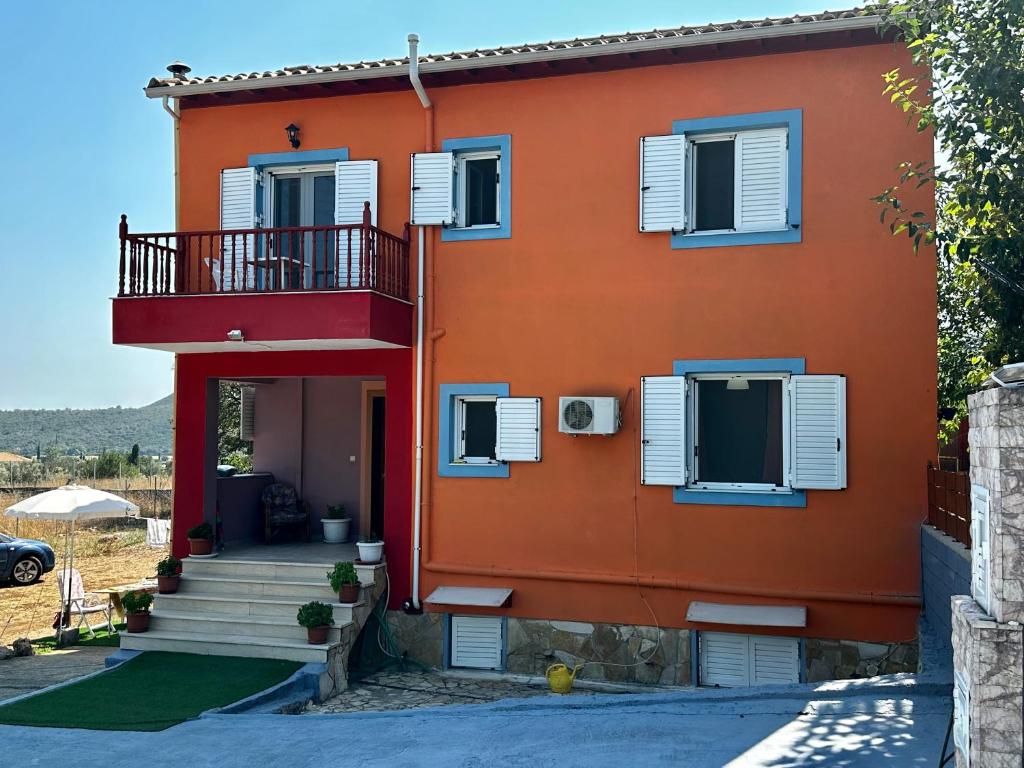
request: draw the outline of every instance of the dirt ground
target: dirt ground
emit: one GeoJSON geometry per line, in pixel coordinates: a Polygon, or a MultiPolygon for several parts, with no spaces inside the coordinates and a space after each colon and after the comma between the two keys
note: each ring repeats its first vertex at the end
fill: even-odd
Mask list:
{"type": "MultiPolygon", "coordinates": [[[[131,582],[154,575],[156,563],[165,556],[164,550],[152,549],[145,544],[146,523],[142,520],[117,520],[76,527],[75,566],[81,573],[86,591],[131,582]]],[[[51,625],[60,605],[56,583],[55,572],[61,568],[64,549],[63,524],[47,521],[16,521],[0,517],[0,530],[10,534],[45,541],[53,547],[57,555],[56,570],[46,574],[41,581],[30,587],[0,586],[0,644],[7,644],[19,637],[37,638],[53,633],[51,625]]],[[[0,494],[0,511],[15,502],[16,498],[0,494]]]]}

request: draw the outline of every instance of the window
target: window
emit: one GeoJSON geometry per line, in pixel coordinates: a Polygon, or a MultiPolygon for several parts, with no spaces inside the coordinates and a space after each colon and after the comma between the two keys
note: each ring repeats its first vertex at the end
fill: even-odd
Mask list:
{"type": "Polygon", "coordinates": [[[719,489],[760,491],[788,490],[788,408],[783,393],[788,376],[716,374],[692,377],[692,436],[693,454],[690,486],[704,490],[719,489]]]}
{"type": "Polygon", "coordinates": [[[461,396],[456,398],[455,408],[458,448],[454,457],[454,461],[472,464],[481,464],[496,463],[497,416],[495,396],[461,396]]]}
{"type": "Polygon", "coordinates": [[[691,142],[691,175],[693,186],[692,192],[694,231],[725,231],[734,229],[735,218],[734,213],[735,163],[734,151],[735,139],[731,137],[725,139],[717,138],[691,142]]]}
{"type": "Polygon", "coordinates": [[[468,152],[457,154],[455,168],[457,193],[456,206],[456,226],[463,228],[499,226],[500,152],[468,152]]]}

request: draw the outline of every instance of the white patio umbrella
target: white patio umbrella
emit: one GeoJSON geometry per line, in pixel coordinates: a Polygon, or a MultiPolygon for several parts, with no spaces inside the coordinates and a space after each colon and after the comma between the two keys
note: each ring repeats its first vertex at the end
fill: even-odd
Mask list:
{"type": "MultiPolygon", "coordinates": [[[[75,523],[80,520],[93,520],[138,515],[140,507],[117,495],[89,487],[71,484],[29,497],[7,508],[3,515],[17,519],[52,520],[66,523],[64,562],[68,594],[65,605],[71,606],[71,583],[70,572],[74,564],[74,545],[75,523]]],[[[66,611],[60,610],[60,630],[64,629],[66,611]]]]}

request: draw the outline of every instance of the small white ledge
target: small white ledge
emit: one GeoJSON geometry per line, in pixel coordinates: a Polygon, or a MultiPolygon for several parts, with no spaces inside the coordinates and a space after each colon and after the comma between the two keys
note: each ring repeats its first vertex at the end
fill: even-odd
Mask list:
{"type": "Polygon", "coordinates": [[[806,606],[780,606],[723,604],[694,601],[689,604],[686,617],[687,621],[722,624],[787,627],[806,627],[806,606]]]}
{"type": "Polygon", "coordinates": [[[439,586],[425,599],[425,603],[437,605],[451,605],[496,608],[506,604],[513,591],[511,588],[488,588],[439,586]]]}

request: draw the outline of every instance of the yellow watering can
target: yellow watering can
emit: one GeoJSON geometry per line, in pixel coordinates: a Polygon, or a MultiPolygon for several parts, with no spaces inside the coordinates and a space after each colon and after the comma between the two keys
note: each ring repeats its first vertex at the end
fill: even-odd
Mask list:
{"type": "Polygon", "coordinates": [[[561,694],[567,694],[571,692],[574,680],[579,671],[584,668],[584,664],[580,664],[573,667],[571,671],[565,664],[558,663],[550,666],[546,671],[545,676],[553,693],[561,694]]]}

